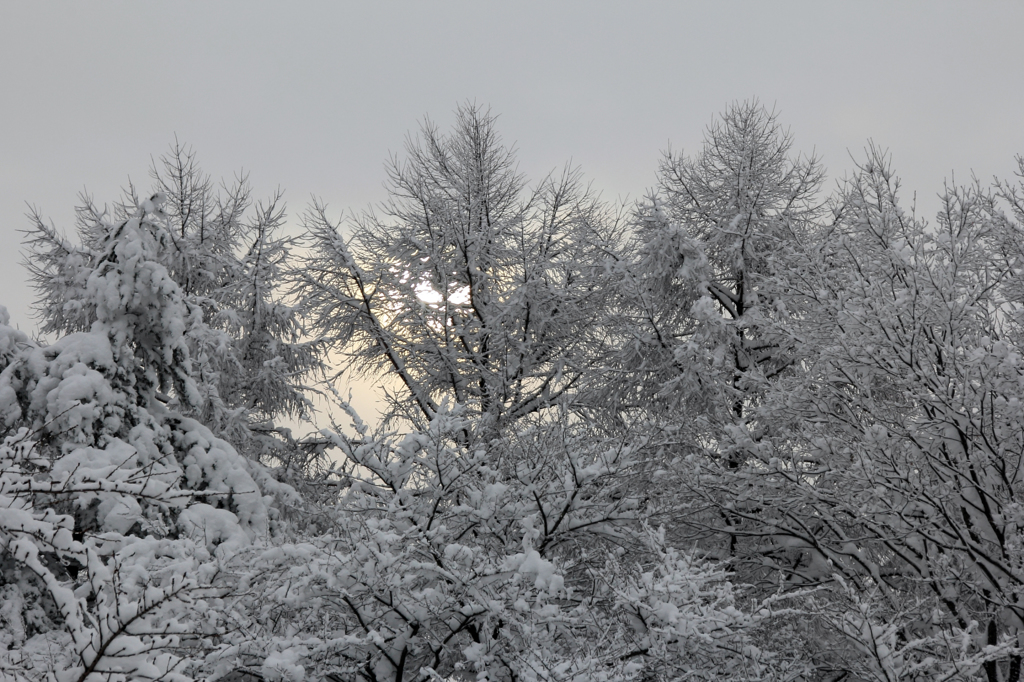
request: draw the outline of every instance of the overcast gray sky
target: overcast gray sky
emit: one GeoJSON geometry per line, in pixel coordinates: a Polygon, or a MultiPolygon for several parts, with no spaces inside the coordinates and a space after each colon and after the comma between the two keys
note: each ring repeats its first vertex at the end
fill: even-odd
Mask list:
{"type": "Polygon", "coordinates": [[[144,185],[151,158],[164,152],[175,135],[194,147],[204,168],[216,178],[246,169],[259,196],[282,186],[294,217],[315,194],[338,210],[358,210],[383,199],[383,163],[426,114],[446,128],[456,104],[470,99],[491,106],[505,140],[518,146],[521,171],[534,179],[572,159],[607,198],[640,197],[653,182],[660,154],[666,147],[694,151],[711,117],[731,101],[756,97],[777,109],[803,152],[818,150],[833,180],[847,172],[869,138],[890,149],[908,197],[916,190],[920,206],[932,212],[944,178],[1010,176],[1024,147],[1024,40],[1024,3],[1018,2],[505,2],[166,2],[0,2],[0,299],[23,329],[34,328],[19,250],[27,201],[61,227],[70,228],[77,194],[85,187],[101,202],[114,200],[129,176],[144,185]]]}

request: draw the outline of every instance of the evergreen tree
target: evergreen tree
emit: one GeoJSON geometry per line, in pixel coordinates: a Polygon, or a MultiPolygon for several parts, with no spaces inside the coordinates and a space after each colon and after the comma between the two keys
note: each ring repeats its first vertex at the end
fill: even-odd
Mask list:
{"type": "MultiPolygon", "coordinates": [[[[275,427],[275,420],[308,416],[311,407],[308,381],[323,370],[318,342],[303,339],[298,309],[285,303],[281,288],[285,260],[294,246],[291,238],[279,236],[284,224],[284,210],[279,194],[265,204],[257,204],[249,218],[250,192],[245,176],[218,192],[199,168],[193,152],[177,142],[151,171],[162,207],[155,219],[162,225],[153,254],[182,293],[183,344],[188,348],[195,395],[187,397],[170,386],[163,397],[232,441],[255,458],[287,458],[296,452],[286,431],[275,427]]],[[[36,215],[28,240],[32,251],[27,263],[40,296],[37,304],[43,333],[60,334],[90,329],[101,311],[91,305],[83,287],[90,272],[106,257],[105,245],[111,238],[108,210],[101,211],[85,196],[76,222],[80,244],[72,244],[36,215]]],[[[112,208],[114,220],[126,221],[149,200],[139,200],[134,186],[129,186],[124,201],[112,208]]]]}
{"type": "Polygon", "coordinates": [[[94,214],[82,246],[67,246],[53,231],[37,232],[36,244],[47,243],[35,270],[58,293],[56,282],[69,282],[75,294],[62,291],[48,302],[59,313],[49,324],[81,325],[91,319],[88,331],[70,331],[51,345],[39,345],[8,326],[5,311],[0,329],[4,351],[0,387],[4,440],[0,448],[0,588],[6,601],[0,617],[9,636],[0,657],[0,669],[20,680],[191,680],[212,646],[198,638],[204,633],[227,633],[212,604],[228,590],[220,578],[222,562],[280,530],[278,507],[299,502],[295,492],[183,411],[194,411],[203,399],[195,375],[186,333],[199,317],[166,266],[166,251],[174,247],[159,193],[113,224],[94,214]]]}

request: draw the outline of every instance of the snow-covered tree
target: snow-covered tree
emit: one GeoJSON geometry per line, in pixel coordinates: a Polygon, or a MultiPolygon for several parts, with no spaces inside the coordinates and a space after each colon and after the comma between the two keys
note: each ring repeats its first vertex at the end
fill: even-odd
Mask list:
{"type": "Polygon", "coordinates": [[[791,156],[792,137],[780,127],[776,116],[755,101],[731,105],[707,131],[702,149],[693,157],[667,152],[661,164],[659,189],[638,207],[633,252],[620,266],[617,336],[619,348],[607,396],[613,408],[639,419],[660,411],[682,421],[707,423],[699,438],[716,438],[715,432],[734,424],[747,429],[745,407],[764,385],[793,364],[795,340],[784,325],[795,305],[789,289],[802,245],[814,235],[822,209],[819,191],[823,173],[816,160],[791,156]]]}
{"type": "Polygon", "coordinates": [[[500,141],[493,116],[475,105],[459,107],[453,132],[446,137],[428,122],[407,145],[407,159],[393,159],[388,167],[389,200],[377,212],[369,211],[345,226],[332,223],[322,205],[314,205],[305,217],[312,254],[296,274],[296,289],[317,333],[332,344],[348,371],[380,378],[393,395],[387,418],[403,418],[423,429],[447,405],[461,404],[486,417],[475,425],[492,434],[577,392],[602,340],[604,250],[615,237],[606,212],[573,169],[545,179],[530,192],[516,169],[514,153],[500,141]]]}
{"type": "Polygon", "coordinates": [[[87,246],[65,249],[65,263],[50,249],[45,271],[76,288],[59,309],[66,320],[92,319],[87,331],[68,332],[51,345],[38,344],[10,327],[5,310],[0,321],[0,413],[5,440],[0,445],[0,586],[4,599],[0,670],[7,680],[189,680],[204,667],[207,654],[222,649],[232,633],[217,629],[217,600],[233,589],[221,580],[222,562],[256,542],[268,541],[280,528],[280,509],[300,503],[296,493],[187,414],[201,403],[186,332],[198,316],[164,263],[166,250],[173,245],[163,209],[165,198],[158,194],[144,201],[118,223],[92,223],[87,246]]]}
{"type": "MultiPolygon", "coordinates": [[[[159,217],[162,226],[150,256],[164,267],[168,276],[179,288],[185,310],[181,318],[183,343],[188,348],[195,395],[186,400],[169,385],[167,398],[223,436],[230,438],[255,459],[285,452],[280,440],[266,437],[275,430],[274,419],[307,415],[310,406],[307,382],[322,369],[318,344],[303,338],[297,309],[286,303],[281,291],[285,258],[293,247],[291,239],[279,235],[284,223],[284,209],[279,195],[251,209],[249,185],[243,176],[218,191],[197,165],[194,152],[177,142],[152,170],[157,196],[163,197],[159,217]]],[[[88,330],[98,320],[99,311],[86,292],[87,279],[107,255],[112,233],[146,203],[130,185],[122,203],[101,211],[88,196],[78,210],[78,244],[69,241],[35,214],[27,239],[31,250],[27,263],[40,296],[37,306],[43,333],[58,334],[88,330]]]]}
{"type": "MultiPolygon", "coordinates": [[[[637,207],[630,247],[613,266],[615,295],[610,313],[613,351],[606,356],[604,380],[588,398],[645,443],[648,458],[663,464],[672,475],[636,483],[658,497],[660,505],[676,510],[665,519],[671,540],[681,546],[695,544],[722,562],[760,549],[740,531],[741,518],[731,510],[739,483],[730,472],[744,470],[746,450],[730,446],[733,439],[759,441],[778,426],[757,410],[772,384],[787,374],[801,371],[804,348],[793,322],[810,313],[795,288],[805,280],[822,227],[825,199],[819,195],[823,172],[816,160],[792,153],[792,137],[779,125],[776,115],[754,101],[731,105],[706,132],[703,146],[694,157],[668,152],[661,163],[659,188],[637,207]],[[691,494],[692,483],[721,471],[728,482],[691,494]]],[[[749,565],[730,565],[735,581],[758,583],[759,570],[749,565]]]]}

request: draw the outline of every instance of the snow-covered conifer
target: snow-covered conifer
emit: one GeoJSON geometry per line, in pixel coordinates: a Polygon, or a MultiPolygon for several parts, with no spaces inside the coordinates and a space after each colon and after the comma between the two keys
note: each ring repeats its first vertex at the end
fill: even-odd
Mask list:
{"type": "Polygon", "coordinates": [[[455,129],[447,137],[428,121],[417,139],[408,142],[406,159],[394,158],[388,168],[389,199],[378,211],[367,212],[345,228],[331,221],[322,205],[314,205],[306,216],[312,256],[296,274],[296,288],[316,332],[332,343],[349,371],[373,377],[388,377],[383,386],[397,391],[387,417],[407,419],[424,429],[445,403],[464,405],[487,418],[476,424],[490,434],[578,392],[602,340],[604,251],[615,236],[605,210],[574,169],[546,178],[531,192],[517,170],[513,150],[501,143],[492,114],[468,104],[457,111],[455,129]]]}
{"type": "Polygon", "coordinates": [[[113,231],[126,229],[140,239],[154,240],[149,255],[167,279],[176,284],[182,312],[180,334],[190,362],[188,395],[170,388],[165,398],[177,400],[178,409],[195,417],[257,459],[287,452],[286,443],[269,435],[279,431],[274,421],[309,414],[309,382],[322,368],[318,343],[303,339],[298,310],[285,302],[280,286],[292,241],[283,235],[284,209],[280,194],[252,209],[248,183],[244,176],[218,191],[197,166],[194,152],[177,142],[151,171],[157,191],[150,200],[140,198],[135,187],[130,185],[122,202],[102,212],[88,196],[78,210],[78,243],[70,241],[36,215],[27,239],[31,250],[27,263],[40,296],[37,304],[43,333],[59,334],[90,329],[101,313],[86,290],[91,273],[106,260],[113,231]],[[132,226],[140,211],[153,217],[140,232],[132,226]]]}
{"type": "Polygon", "coordinates": [[[605,394],[615,408],[640,419],[660,410],[675,414],[681,408],[708,421],[712,432],[733,424],[747,427],[745,408],[765,383],[793,364],[794,340],[785,328],[785,320],[794,313],[789,280],[799,274],[801,248],[815,236],[821,211],[820,186],[824,172],[814,158],[791,157],[792,138],[778,123],[777,116],[755,101],[731,105],[707,131],[702,149],[693,157],[668,152],[661,163],[659,189],[638,207],[632,257],[620,268],[618,322],[615,327],[619,347],[617,360],[627,371],[614,371],[605,394]]]}
{"type": "Polygon", "coordinates": [[[7,606],[0,617],[14,635],[0,662],[3,671],[21,679],[191,680],[212,646],[199,640],[207,634],[209,601],[231,590],[221,582],[222,564],[256,542],[266,542],[279,528],[279,507],[299,502],[294,491],[187,414],[201,404],[186,332],[202,318],[165,266],[166,251],[173,247],[162,195],[157,193],[117,223],[95,213],[82,245],[70,246],[50,230],[35,236],[47,244],[35,274],[55,292],[43,304],[56,312],[47,320],[52,332],[89,326],[86,331],[69,331],[50,345],[36,343],[9,327],[5,312],[0,327],[3,365],[0,369],[0,417],[5,439],[0,447],[0,578],[7,606]]]}

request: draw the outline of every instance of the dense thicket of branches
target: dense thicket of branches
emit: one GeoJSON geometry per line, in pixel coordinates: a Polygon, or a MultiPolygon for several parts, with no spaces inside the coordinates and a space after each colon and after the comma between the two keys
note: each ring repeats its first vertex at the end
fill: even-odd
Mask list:
{"type": "Polygon", "coordinates": [[[245,177],[217,188],[179,143],[153,168],[151,193],[131,187],[110,210],[84,198],[73,240],[33,214],[25,251],[45,343],[0,320],[0,680],[438,681],[801,680],[1019,680],[1024,649],[1024,406],[1024,158],[1018,182],[945,187],[939,214],[930,223],[904,208],[888,155],[871,145],[853,174],[829,194],[819,162],[799,155],[775,115],[755,102],[731,105],[709,128],[696,155],[665,153],[656,189],[635,207],[608,207],[573,168],[530,184],[486,109],[463,105],[447,135],[429,122],[387,166],[387,202],[347,221],[334,220],[319,202],[304,211],[301,236],[288,238],[281,196],[253,206],[245,177]],[[380,424],[366,425],[335,389],[343,372],[379,380],[387,404],[380,424]],[[319,418],[332,424],[298,439],[281,421],[310,419],[315,395],[336,397],[319,418]]]}

